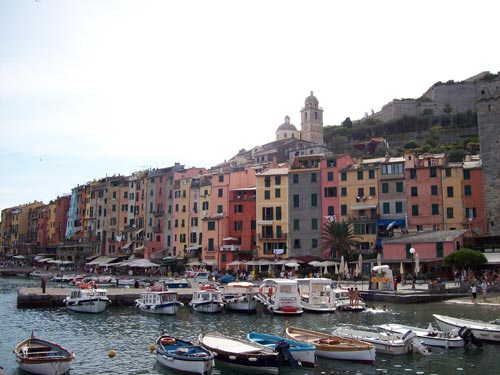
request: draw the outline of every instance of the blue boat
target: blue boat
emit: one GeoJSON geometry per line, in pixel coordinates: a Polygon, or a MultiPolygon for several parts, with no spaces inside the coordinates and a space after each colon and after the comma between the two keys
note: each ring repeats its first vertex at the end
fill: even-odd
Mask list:
{"type": "Polygon", "coordinates": [[[297,363],[302,366],[307,367],[315,367],[315,354],[316,348],[314,345],[300,342],[278,336],[256,332],[252,332],[247,335],[247,339],[252,342],[273,349],[279,353],[281,362],[290,363],[293,367],[297,367],[297,363]]]}
{"type": "Polygon", "coordinates": [[[214,356],[210,351],[203,348],[199,345],[187,340],[182,340],[163,333],[155,342],[156,360],[162,365],[170,369],[187,374],[207,374],[211,372],[215,365],[214,356]]]}

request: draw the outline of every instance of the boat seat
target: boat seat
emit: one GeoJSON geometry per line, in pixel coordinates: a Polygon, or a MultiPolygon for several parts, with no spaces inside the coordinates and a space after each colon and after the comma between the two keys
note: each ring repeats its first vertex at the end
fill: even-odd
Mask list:
{"type": "Polygon", "coordinates": [[[27,355],[31,357],[34,356],[45,356],[49,355],[60,354],[60,352],[58,351],[38,351],[34,352],[28,352],[27,355]]]}

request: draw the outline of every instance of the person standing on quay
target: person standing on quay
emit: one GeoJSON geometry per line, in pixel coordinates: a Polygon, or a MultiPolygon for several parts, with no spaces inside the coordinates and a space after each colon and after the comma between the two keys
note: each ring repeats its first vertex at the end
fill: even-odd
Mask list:
{"type": "Polygon", "coordinates": [[[474,282],[472,283],[471,284],[472,301],[475,305],[476,304],[477,290],[477,288],[474,282]]]}
{"type": "Polygon", "coordinates": [[[46,292],[46,282],[45,278],[42,278],[41,281],[41,285],[42,293],[45,294],[46,292]]]}
{"type": "Polygon", "coordinates": [[[483,279],[483,281],[481,285],[480,284],[482,293],[483,299],[486,303],[487,301],[486,297],[487,293],[487,284],[486,280],[483,279]]]}

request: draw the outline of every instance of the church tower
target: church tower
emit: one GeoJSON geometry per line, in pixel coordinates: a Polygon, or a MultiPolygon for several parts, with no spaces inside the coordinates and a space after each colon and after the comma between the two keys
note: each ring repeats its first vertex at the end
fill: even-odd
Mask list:
{"type": "Polygon", "coordinates": [[[306,98],[304,107],[301,111],[301,139],[307,141],[320,145],[324,145],[323,126],[323,109],[319,107],[319,103],[316,97],[314,96],[311,90],[310,96],[306,98]]]}
{"type": "Polygon", "coordinates": [[[478,124],[481,156],[483,172],[483,177],[485,208],[487,226],[487,230],[490,235],[499,236],[500,232],[500,162],[500,89],[494,89],[491,93],[488,88],[483,88],[479,90],[477,106],[478,124]]]}

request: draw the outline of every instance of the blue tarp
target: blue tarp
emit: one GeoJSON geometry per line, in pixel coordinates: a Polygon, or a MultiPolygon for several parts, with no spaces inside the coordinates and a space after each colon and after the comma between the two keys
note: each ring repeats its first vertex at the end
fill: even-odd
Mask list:
{"type": "Polygon", "coordinates": [[[393,222],[395,222],[394,226],[403,227],[405,226],[405,220],[403,219],[392,219],[394,220],[388,219],[390,220],[378,220],[377,226],[387,226],[393,222]]]}

